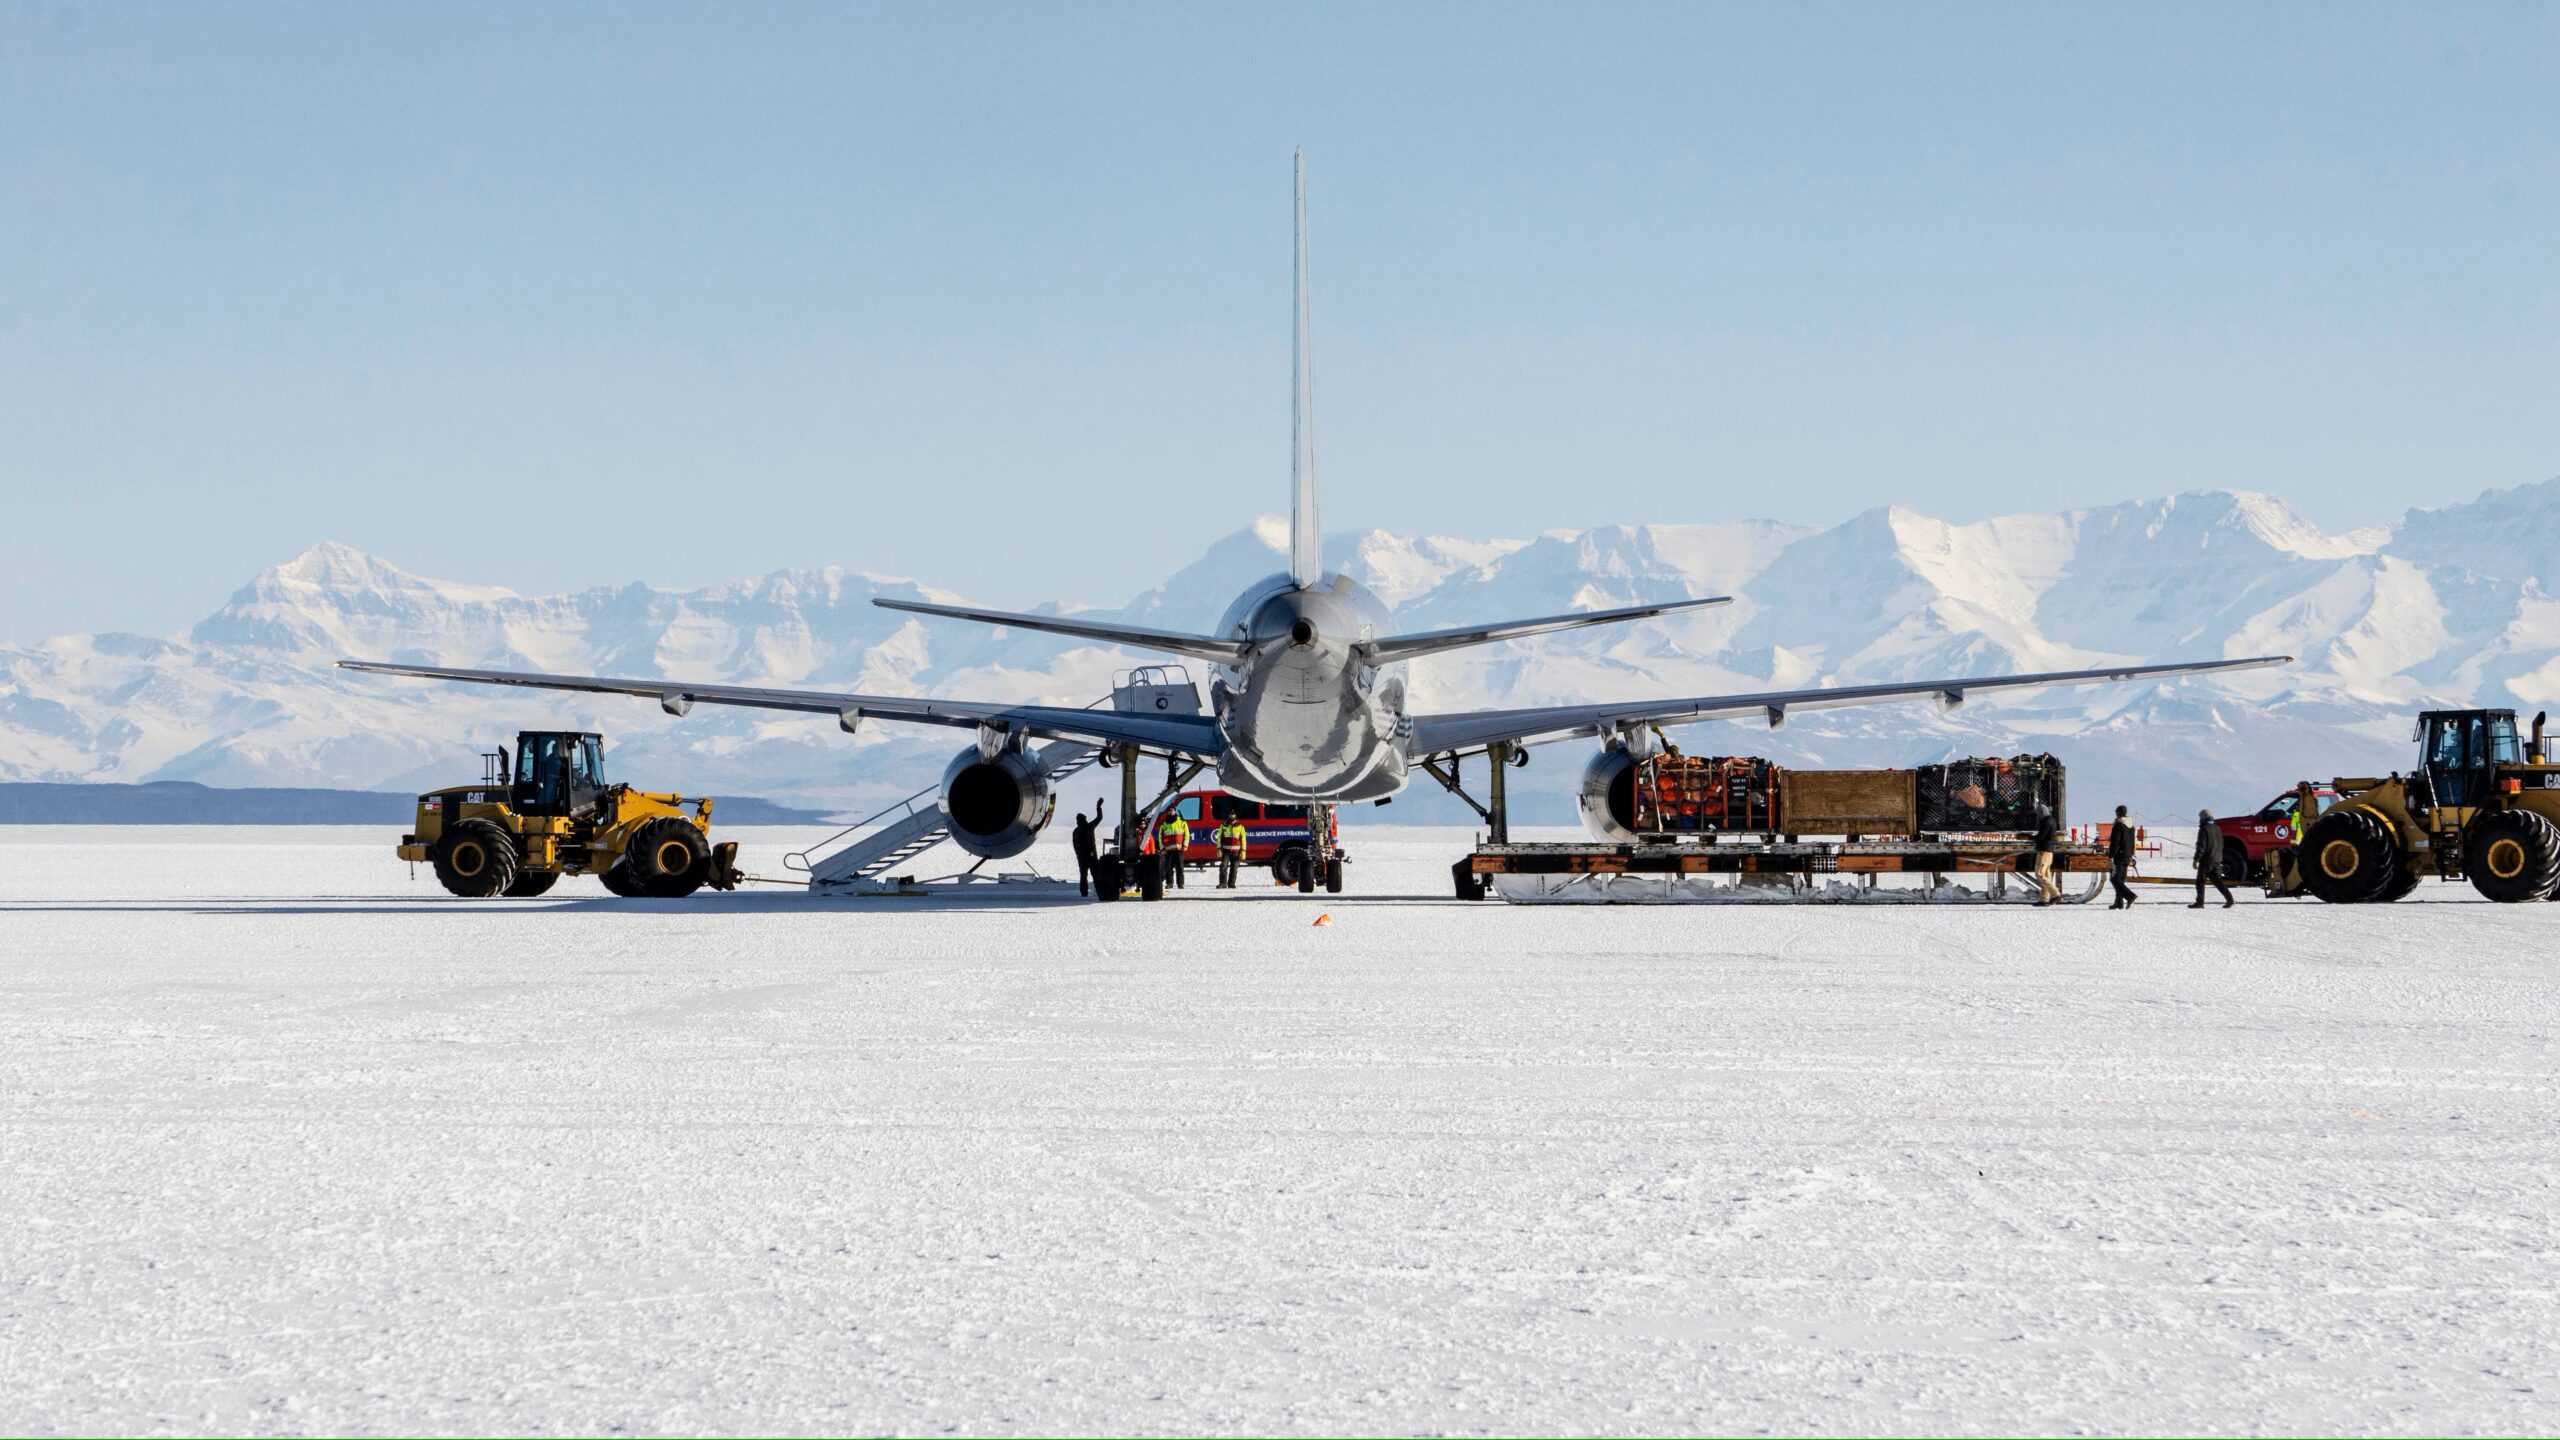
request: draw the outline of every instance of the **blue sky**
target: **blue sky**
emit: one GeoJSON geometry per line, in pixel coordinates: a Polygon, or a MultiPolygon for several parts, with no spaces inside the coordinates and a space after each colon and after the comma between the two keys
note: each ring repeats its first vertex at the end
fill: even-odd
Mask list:
{"type": "Polygon", "coordinates": [[[2560,472],[2560,8],[2547,6],[1017,7],[126,5],[0,0],[0,638],[184,626],[258,568],[330,536],[429,574],[543,590],[640,579],[683,585],[826,562],[917,576],[992,602],[1117,601],[1285,498],[1289,151],[1309,150],[1322,468],[1330,523],[1475,534],[1753,514],[1822,522],[1891,502],[1961,519],[2227,485],[2275,491],[2334,527],[2560,472]]]}

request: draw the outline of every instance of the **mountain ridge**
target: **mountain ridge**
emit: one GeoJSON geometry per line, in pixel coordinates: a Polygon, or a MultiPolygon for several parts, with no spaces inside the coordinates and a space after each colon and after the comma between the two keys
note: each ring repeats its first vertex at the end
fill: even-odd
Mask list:
{"type": "MultiPolygon", "coordinates": [[[[1688,748],[1854,765],[2054,747],[2101,788],[2161,806],[2220,775],[2205,803],[2252,803],[2301,764],[2340,770],[2394,766],[2407,712],[2429,701],[2543,706],[2560,695],[2560,480],[2483,494],[2338,535],[2319,529],[2273,494],[2218,490],[1955,524],[1903,506],[1878,507],[1823,528],[1761,520],[1614,525],[1497,539],[1360,530],[1328,536],[1326,552],[1413,628],[1705,594],[1732,594],[1730,607],[1460,653],[1415,666],[1408,681],[1417,711],[2276,653],[2301,657],[2283,671],[2040,694],[1945,715],[1913,707],[1808,715],[1780,733],[1711,724],[1677,734],[1688,748]],[[2188,754],[2223,757],[2200,775],[2188,754]]],[[[842,567],[784,570],[687,591],[633,582],[550,596],[434,580],[328,540],[259,573],[182,635],[77,634],[0,648],[0,781],[194,780],[215,784],[407,790],[451,774],[489,736],[527,724],[604,729],[633,780],[787,796],[835,809],[920,786],[963,737],[878,725],[851,739],[804,717],[705,708],[682,722],[623,699],[428,685],[334,671],[338,657],[1085,704],[1143,654],[880,611],[871,598],[960,599],[915,580],[842,567]]],[[[1211,626],[1239,588],[1282,567],[1285,529],[1263,518],[1231,533],[1120,606],[1077,611],[1190,630],[1211,626]]],[[[1528,793],[1555,800],[1578,763],[1546,765],[1528,793]]]]}

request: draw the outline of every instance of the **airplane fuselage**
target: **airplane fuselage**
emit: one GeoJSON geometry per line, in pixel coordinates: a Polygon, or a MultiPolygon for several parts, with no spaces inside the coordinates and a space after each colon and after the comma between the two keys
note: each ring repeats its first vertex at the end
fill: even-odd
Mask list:
{"type": "Polygon", "coordinates": [[[1245,591],[1222,618],[1216,634],[1248,642],[1236,661],[1212,668],[1210,697],[1225,745],[1217,769],[1220,787],[1248,798],[1279,803],[1353,803],[1391,796],[1403,787],[1409,767],[1403,681],[1362,653],[1360,645],[1386,632],[1385,608],[1347,576],[1328,573],[1317,586],[1299,586],[1286,575],[1275,575],[1245,591]]]}

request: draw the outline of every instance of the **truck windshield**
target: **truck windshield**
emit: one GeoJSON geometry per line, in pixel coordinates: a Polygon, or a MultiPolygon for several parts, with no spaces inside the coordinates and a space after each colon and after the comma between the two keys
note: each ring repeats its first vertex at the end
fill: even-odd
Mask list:
{"type": "Polygon", "coordinates": [[[604,784],[601,761],[601,742],[598,736],[585,736],[580,738],[580,744],[575,763],[574,782],[582,787],[602,788],[604,784]]]}

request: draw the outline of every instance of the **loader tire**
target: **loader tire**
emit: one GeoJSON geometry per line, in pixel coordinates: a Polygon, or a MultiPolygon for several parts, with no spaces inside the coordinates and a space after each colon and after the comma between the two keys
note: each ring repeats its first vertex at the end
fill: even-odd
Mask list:
{"type": "Polygon", "coordinates": [[[645,883],[635,876],[627,863],[618,861],[599,875],[600,881],[608,891],[617,896],[628,898],[645,897],[648,893],[645,883]]]}
{"type": "Polygon", "coordinates": [[[2560,829],[2538,813],[2516,810],[2489,813],[2474,821],[2464,838],[2465,869],[2474,888],[2487,899],[2505,904],[2543,900],[2560,887],[2560,829]]]}
{"type": "Polygon", "coordinates": [[[2396,898],[2395,887],[2407,868],[2395,832],[2388,819],[2361,805],[2335,809],[2312,824],[2300,849],[2305,888],[2326,904],[2374,903],[2396,898]]]}
{"type": "Polygon", "coordinates": [[[2416,890],[2425,874],[2417,867],[2407,862],[2405,856],[2403,862],[2391,883],[2377,899],[2381,902],[2396,902],[2405,898],[2416,890]]]}
{"type": "Polygon", "coordinates": [[[500,893],[509,898],[534,898],[547,893],[558,881],[559,871],[520,871],[515,881],[500,893]]]}
{"type": "Polygon", "coordinates": [[[451,893],[462,898],[487,898],[501,894],[517,881],[520,860],[513,837],[495,823],[477,819],[462,821],[438,842],[432,861],[438,881],[451,893]]]}
{"type": "Polygon", "coordinates": [[[676,816],[663,816],[640,825],[626,850],[623,864],[630,867],[649,895],[658,898],[684,898],[707,882],[710,872],[710,847],[702,831],[692,823],[676,816]]]}

